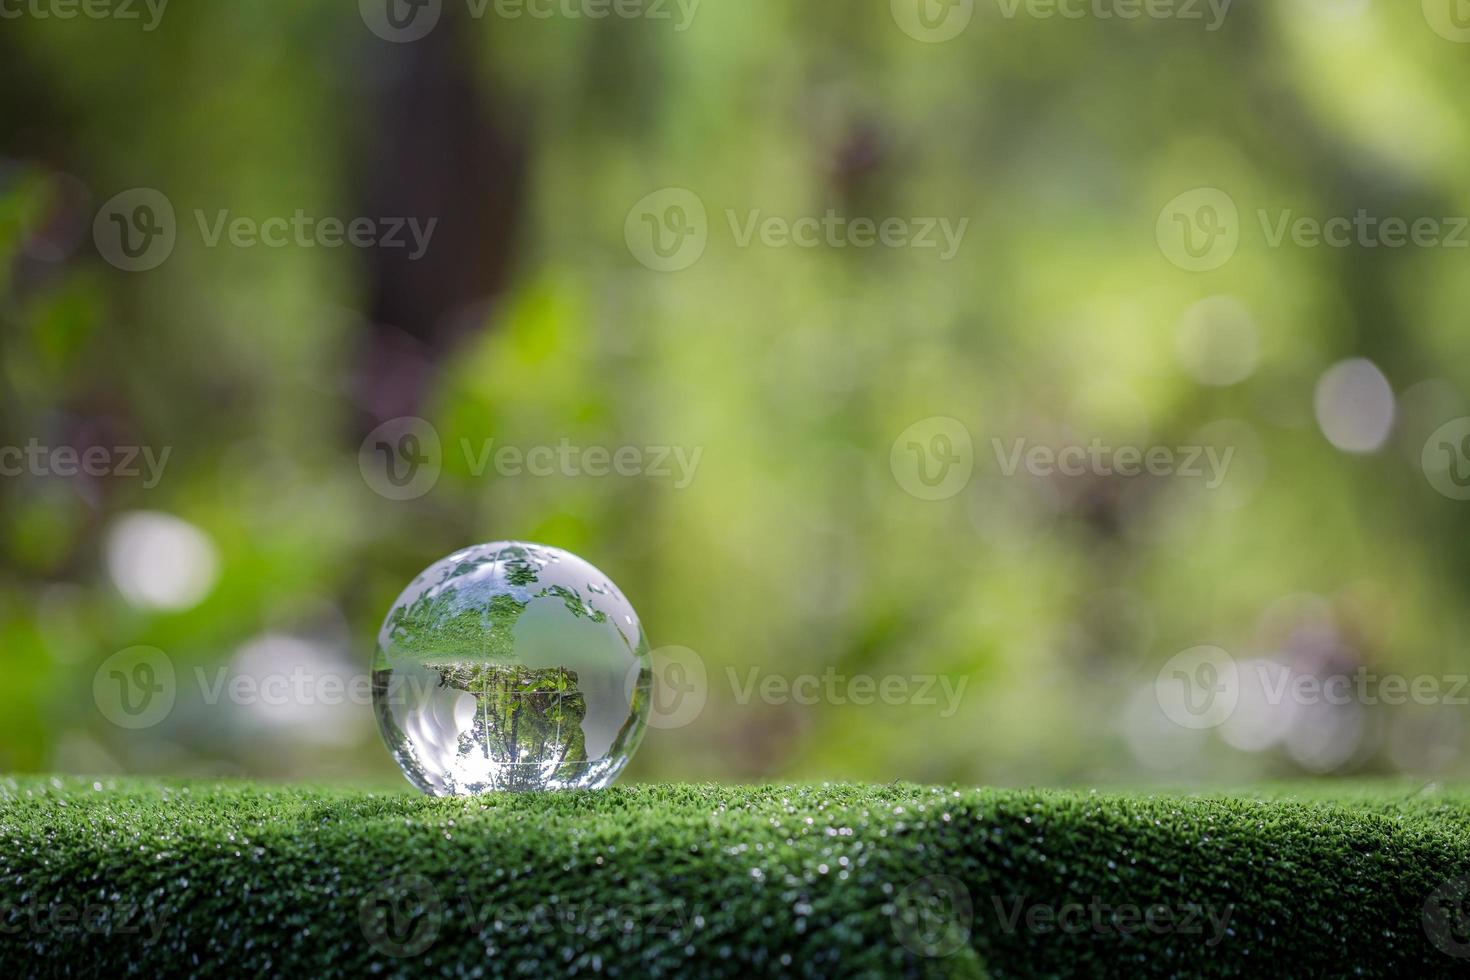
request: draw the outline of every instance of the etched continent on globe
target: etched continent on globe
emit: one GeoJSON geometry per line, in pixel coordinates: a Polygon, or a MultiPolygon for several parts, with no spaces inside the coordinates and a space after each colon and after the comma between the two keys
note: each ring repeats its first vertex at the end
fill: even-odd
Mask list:
{"type": "Polygon", "coordinates": [[[380,631],[373,673],[374,705],[384,740],[410,781],[432,795],[453,795],[499,790],[598,788],[608,785],[625,765],[643,735],[651,681],[648,646],[636,614],[618,589],[596,568],[565,551],[538,545],[504,542],[470,547],[431,565],[397,598],[380,631]]]}

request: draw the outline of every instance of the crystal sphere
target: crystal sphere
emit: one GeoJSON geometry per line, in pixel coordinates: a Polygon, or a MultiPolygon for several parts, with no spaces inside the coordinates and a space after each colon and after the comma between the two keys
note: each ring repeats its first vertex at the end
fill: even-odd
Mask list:
{"type": "Polygon", "coordinates": [[[616,778],[640,743],[648,713],[652,676],[649,648],[636,612],[607,576],[575,555],[549,546],[500,541],[463,549],[429,566],[397,597],[380,630],[373,668],[373,700],[379,727],[390,751],[410,781],[431,795],[463,795],[496,790],[523,791],[606,787],[616,778]]]}

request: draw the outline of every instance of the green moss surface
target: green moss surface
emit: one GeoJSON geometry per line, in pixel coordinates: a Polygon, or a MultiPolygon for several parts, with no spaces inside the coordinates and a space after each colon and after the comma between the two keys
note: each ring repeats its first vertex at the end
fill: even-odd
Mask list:
{"type": "Polygon", "coordinates": [[[37,778],[0,779],[0,971],[13,976],[186,974],[209,971],[274,975],[941,976],[1463,976],[1470,972],[1465,876],[1470,873],[1470,795],[1460,789],[1368,784],[1272,788],[1240,794],[1175,795],[854,785],[743,787],[651,784],[596,792],[433,799],[413,794],[250,784],[37,778]]]}

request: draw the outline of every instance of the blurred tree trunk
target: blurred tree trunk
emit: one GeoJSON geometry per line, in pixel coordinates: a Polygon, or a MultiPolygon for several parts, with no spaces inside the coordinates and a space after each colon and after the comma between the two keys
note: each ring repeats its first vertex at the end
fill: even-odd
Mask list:
{"type": "Polygon", "coordinates": [[[437,218],[426,252],[415,259],[412,248],[370,250],[367,254],[369,332],[356,378],[356,400],[361,410],[359,435],[385,419],[417,413],[442,360],[458,338],[482,324],[488,308],[509,278],[525,177],[526,143],[516,122],[498,109],[484,79],[475,72],[476,31],[487,29],[483,22],[469,23],[446,8],[444,20],[421,41],[382,45],[384,57],[376,63],[385,73],[375,116],[379,121],[362,176],[363,202],[359,215],[418,219],[422,224],[437,218]]]}

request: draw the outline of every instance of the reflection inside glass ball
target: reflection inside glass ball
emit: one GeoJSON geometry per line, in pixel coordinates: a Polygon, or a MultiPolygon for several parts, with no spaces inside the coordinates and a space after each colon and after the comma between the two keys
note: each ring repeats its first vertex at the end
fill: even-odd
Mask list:
{"type": "Polygon", "coordinates": [[[397,598],[380,631],[373,672],[373,699],[380,730],[392,754],[411,782],[432,795],[461,795],[497,790],[544,790],[607,787],[634,753],[645,728],[652,677],[648,646],[636,613],[614,584],[593,566],[566,551],[532,544],[501,542],[467,548],[431,565],[397,598]]]}

